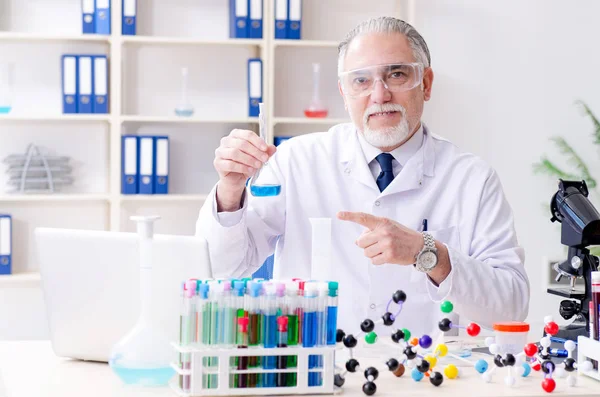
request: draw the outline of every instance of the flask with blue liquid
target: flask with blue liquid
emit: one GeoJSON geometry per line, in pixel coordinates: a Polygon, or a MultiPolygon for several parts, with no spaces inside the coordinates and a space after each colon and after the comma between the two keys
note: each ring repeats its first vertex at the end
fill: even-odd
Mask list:
{"type": "MultiPolygon", "coordinates": [[[[250,179],[249,184],[251,194],[256,197],[266,197],[279,195],[281,191],[281,185],[276,176],[272,168],[267,161],[263,165],[250,179]]],[[[266,131],[267,125],[265,112],[263,107],[263,103],[259,103],[259,132],[260,138],[266,142],[266,131]]]]}
{"type": "Polygon", "coordinates": [[[12,107],[13,85],[13,63],[8,63],[0,62],[0,114],[6,114],[10,113],[12,107]]]}
{"type": "Polygon", "coordinates": [[[109,359],[109,365],[125,384],[139,386],[166,386],[175,373],[170,364],[175,355],[167,337],[156,324],[152,317],[153,304],[152,299],[152,255],[153,225],[158,216],[132,216],[131,219],[137,222],[139,241],[140,288],[141,308],[140,315],[134,327],[112,348],[109,359]]]}

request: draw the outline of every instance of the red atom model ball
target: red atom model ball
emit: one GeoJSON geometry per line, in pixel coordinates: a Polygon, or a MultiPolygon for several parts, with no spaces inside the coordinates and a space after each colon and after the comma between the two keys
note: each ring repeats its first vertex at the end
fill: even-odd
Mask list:
{"type": "Polygon", "coordinates": [[[549,393],[550,393],[555,389],[556,385],[556,383],[554,379],[550,378],[545,378],[542,383],[542,386],[543,390],[549,393]]]}
{"type": "Polygon", "coordinates": [[[538,351],[538,349],[536,345],[532,343],[528,343],[524,348],[524,351],[527,356],[529,357],[533,357],[538,351]]]}
{"type": "Polygon", "coordinates": [[[478,335],[480,333],[481,329],[479,325],[475,323],[471,323],[467,326],[466,330],[469,336],[474,337],[478,335]]]}
{"type": "Polygon", "coordinates": [[[546,324],[544,328],[545,332],[553,336],[557,334],[559,330],[559,327],[557,323],[553,322],[548,322],[550,323],[546,324]]]}

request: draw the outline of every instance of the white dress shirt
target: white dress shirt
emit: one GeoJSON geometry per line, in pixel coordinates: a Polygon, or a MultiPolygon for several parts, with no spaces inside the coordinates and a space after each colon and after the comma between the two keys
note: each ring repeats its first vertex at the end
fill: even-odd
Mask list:
{"type": "MultiPolygon", "coordinates": [[[[274,278],[330,279],[340,281],[338,325],[347,332],[359,332],[361,323],[366,317],[376,320],[384,314],[394,291],[400,289],[406,292],[408,298],[394,326],[407,328],[416,335],[435,332],[441,315],[439,301],[450,299],[462,321],[471,320],[488,327],[495,321],[524,320],[528,312],[529,282],[523,265],[524,251],[518,244],[513,224],[513,216],[496,172],[478,157],[461,151],[454,145],[423,128],[422,145],[401,164],[402,169],[386,189],[380,193],[364,152],[355,125],[348,123],[332,127],[328,132],[303,135],[284,142],[269,162],[271,169],[281,183],[281,193],[274,197],[254,197],[246,192],[241,210],[230,213],[217,213],[215,187],[200,211],[196,227],[197,234],[208,240],[214,277],[244,277],[257,270],[268,256],[275,252],[274,278]],[[354,243],[365,228],[356,224],[337,220],[336,215],[340,210],[365,212],[392,219],[414,230],[420,230],[423,219],[427,219],[429,232],[447,246],[452,269],[448,277],[438,287],[414,267],[389,264],[374,267],[354,243]],[[332,259],[330,265],[311,275],[311,226],[309,218],[332,218],[332,259]]],[[[396,312],[393,301],[389,311],[396,312]]],[[[389,332],[392,327],[377,332],[389,332]]]]}
{"type": "MultiPolygon", "coordinates": [[[[389,152],[394,158],[392,161],[393,174],[395,178],[402,169],[402,165],[406,163],[420,148],[423,142],[423,125],[421,124],[419,128],[411,138],[399,147],[389,152]]],[[[358,133],[357,136],[363,153],[375,180],[377,179],[381,171],[381,167],[375,158],[383,152],[379,149],[369,144],[365,139],[362,134],[358,133]]]]}

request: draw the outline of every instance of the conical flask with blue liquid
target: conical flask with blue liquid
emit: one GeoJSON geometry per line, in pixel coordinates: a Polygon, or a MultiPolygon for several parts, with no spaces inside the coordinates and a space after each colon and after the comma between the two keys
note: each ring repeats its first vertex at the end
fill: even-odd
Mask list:
{"type": "MultiPolygon", "coordinates": [[[[276,196],[281,193],[281,185],[278,179],[268,161],[262,165],[262,166],[251,178],[249,182],[249,186],[251,194],[256,197],[265,197],[276,196]]],[[[266,128],[267,129],[266,115],[262,102],[259,105],[259,132],[260,138],[267,142],[266,128]]]]}
{"type": "Polygon", "coordinates": [[[169,365],[176,354],[164,332],[156,325],[152,318],[152,253],[153,231],[154,222],[160,218],[157,216],[133,216],[129,219],[137,222],[139,253],[141,311],[136,324],[111,350],[109,361],[110,368],[123,380],[124,384],[142,386],[165,386],[175,374],[174,369],[169,365]]]}

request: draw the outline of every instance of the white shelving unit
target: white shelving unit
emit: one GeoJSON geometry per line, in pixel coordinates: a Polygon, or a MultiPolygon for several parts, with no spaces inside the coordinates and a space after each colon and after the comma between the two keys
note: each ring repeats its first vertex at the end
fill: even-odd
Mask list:
{"type": "MultiPolygon", "coordinates": [[[[13,276],[0,277],[0,288],[9,284],[30,286],[39,280],[31,231],[38,226],[124,231],[133,230],[127,219],[132,214],[158,213],[164,217],[157,225],[157,233],[193,234],[197,213],[217,179],[212,163],[219,140],[234,128],[258,129],[258,119],[248,116],[246,59],[259,56],[263,61],[263,100],[267,106],[269,141],[278,135],[292,135],[325,130],[336,124],[350,121],[337,90],[337,46],[347,31],[366,18],[382,15],[400,16],[405,3],[414,0],[380,0],[376,11],[367,0],[303,0],[303,40],[274,40],[273,0],[264,0],[263,39],[228,39],[228,0],[205,0],[193,3],[182,0],[138,2],[138,36],[121,36],[121,0],[112,0],[112,35],[81,35],[80,0],[0,0],[0,52],[17,65],[16,94],[12,113],[0,117],[0,159],[13,152],[24,152],[27,142],[34,141],[58,154],[72,156],[76,171],[76,185],[55,195],[9,195],[0,190],[0,212],[14,214],[13,276]],[[110,57],[110,115],[83,114],[65,115],[61,113],[60,56],[64,53],[104,53],[110,57]],[[170,195],[121,195],[121,134],[168,134],[171,138],[170,195]],[[330,110],[328,119],[310,119],[302,116],[311,94],[312,62],[322,63],[322,96],[330,110]],[[173,112],[180,90],[179,72],[182,65],[190,69],[189,91],[196,112],[192,118],[179,118],[173,112]],[[29,107],[32,97],[39,101],[29,107]]],[[[3,163],[0,167],[0,186],[5,184],[3,163]]]]}

